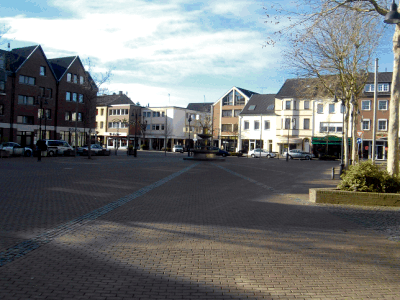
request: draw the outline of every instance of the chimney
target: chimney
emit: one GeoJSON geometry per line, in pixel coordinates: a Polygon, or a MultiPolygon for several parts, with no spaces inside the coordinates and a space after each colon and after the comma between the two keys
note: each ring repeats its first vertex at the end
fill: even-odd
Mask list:
{"type": "Polygon", "coordinates": [[[119,91],[119,95],[123,95],[123,92],[121,91],[119,91]]]}

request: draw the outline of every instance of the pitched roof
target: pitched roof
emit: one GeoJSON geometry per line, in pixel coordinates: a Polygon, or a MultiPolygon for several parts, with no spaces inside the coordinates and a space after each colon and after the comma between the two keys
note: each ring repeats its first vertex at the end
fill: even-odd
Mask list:
{"type": "Polygon", "coordinates": [[[235,87],[248,97],[250,98],[252,95],[257,94],[258,94],[258,93],[247,90],[242,88],[237,87],[235,87]]]}
{"type": "Polygon", "coordinates": [[[98,96],[96,100],[97,106],[101,106],[116,105],[120,104],[135,105],[131,99],[127,96],[126,95],[121,93],[117,94],[114,93],[113,95],[106,95],[98,96]]]}
{"type": "Polygon", "coordinates": [[[240,114],[241,116],[246,115],[275,115],[275,94],[253,94],[250,99],[240,114]]]}
{"type": "Polygon", "coordinates": [[[37,47],[41,47],[38,45],[34,46],[32,46],[12,49],[11,51],[0,50],[0,53],[4,55],[9,64],[6,69],[13,72],[15,72],[24,64],[27,59],[37,47]]]}
{"type": "Polygon", "coordinates": [[[73,56],[69,57],[66,57],[50,59],[48,60],[50,63],[58,80],[60,80],[63,76],[69,67],[72,63],[77,57],[78,56],[73,56]]]}
{"type": "Polygon", "coordinates": [[[211,105],[212,107],[213,103],[190,103],[187,105],[187,109],[203,112],[207,112],[210,113],[211,111],[211,105]]]}
{"type": "MultiPolygon", "coordinates": [[[[318,78],[295,78],[293,79],[287,79],[278,92],[275,98],[305,98],[310,98],[310,91],[313,92],[312,89],[314,89],[316,95],[318,83],[318,78]]],[[[390,83],[391,85],[392,79],[392,72],[378,72],[378,83],[390,83]]],[[[374,84],[374,73],[369,73],[366,83],[369,84],[374,84]]],[[[388,92],[379,92],[380,95],[386,94],[390,95],[390,91],[388,92]]],[[[372,92],[364,92],[364,95],[368,95],[372,92]]]]}

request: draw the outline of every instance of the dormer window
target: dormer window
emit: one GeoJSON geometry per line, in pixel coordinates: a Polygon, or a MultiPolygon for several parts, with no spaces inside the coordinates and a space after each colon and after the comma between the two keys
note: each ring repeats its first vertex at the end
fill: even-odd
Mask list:
{"type": "Polygon", "coordinates": [[[378,84],[378,92],[388,92],[389,90],[389,83],[385,83],[381,84],[378,84]]]}
{"type": "Polygon", "coordinates": [[[250,105],[248,109],[249,110],[255,110],[256,106],[257,105],[250,105]]]}

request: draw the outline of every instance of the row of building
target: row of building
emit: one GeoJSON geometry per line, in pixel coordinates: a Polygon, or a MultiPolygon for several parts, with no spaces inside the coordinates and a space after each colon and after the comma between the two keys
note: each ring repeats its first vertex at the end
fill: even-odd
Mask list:
{"type": "MultiPolygon", "coordinates": [[[[160,150],[165,147],[170,148],[177,144],[193,147],[201,139],[196,135],[206,128],[213,133],[213,145],[231,151],[248,151],[259,147],[275,152],[282,153],[288,148],[340,156],[343,125],[343,109],[340,102],[335,102],[331,99],[308,98],[301,95],[298,87],[302,84],[301,79],[287,79],[277,94],[260,94],[238,87],[233,87],[213,103],[191,103],[185,108],[176,106],[144,107],[136,104],[123,92],[111,95],[96,96],[97,89],[78,56],[47,59],[40,45],[4,51],[0,50],[0,141],[16,141],[24,146],[33,146],[38,138],[62,139],[79,146],[86,144],[90,134],[93,142],[100,143],[109,148],[124,148],[135,144],[144,148],[160,150]]],[[[390,93],[392,72],[386,72],[378,74],[378,99],[376,105],[376,151],[377,159],[386,159],[390,93]]],[[[357,126],[357,136],[360,152],[365,157],[371,157],[374,107],[374,92],[373,73],[367,81],[363,95],[358,99],[359,119],[357,126]]]]}

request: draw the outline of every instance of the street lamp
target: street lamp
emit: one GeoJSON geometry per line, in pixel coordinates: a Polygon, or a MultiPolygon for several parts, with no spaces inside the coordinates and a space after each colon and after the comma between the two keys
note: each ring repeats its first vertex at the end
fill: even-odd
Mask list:
{"type": "Polygon", "coordinates": [[[188,147],[188,157],[190,157],[190,128],[191,130],[190,126],[191,120],[192,122],[191,116],[190,114],[188,119],[189,127],[189,132],[188,147]]]}
{"type": "MultiPolygon", "coordinates": [[[[339,100],[341,100],[342,114],[342,137],[341,154],[341,158],[340,169],[339,174],[341,175],[343,171],[344,167],[344,129],[345,117],[344,119],[345,113],[345,98],[343,98],[339,100]]],[[[333,103],[338,103],[339,101],[336,95],[334,95],[333,103]]],[[[351,98],[351,102],[354,102],[354,98],[352,94],[351,98]]]]}
{"type": "Polygon", "coordinates": [[[386,14],[385,18],[384,23],[391,24],[396,24],[400,23],[400,15],[397,10],[398,7],[397,6],[395,3],[395,0],[393,0],[392,5],[391,3],[390,11],[386,14]]]}
{"type": "Polygon", "coordinates": [[[47,98],[40,96],[38,96],[37,99],[38,99],[36,104],[39,105],[39,110],[38,114],[39,122],[39,139],[43,139],[42,132],[42,126],[41,128],[42,123],[42,119],[45,118],[45,136],[46,134],[46,129],[47,131],[46,124],[46,114],[43,113],[43,99],[46,106],[48,104],[47,99],[47,98]]]}

